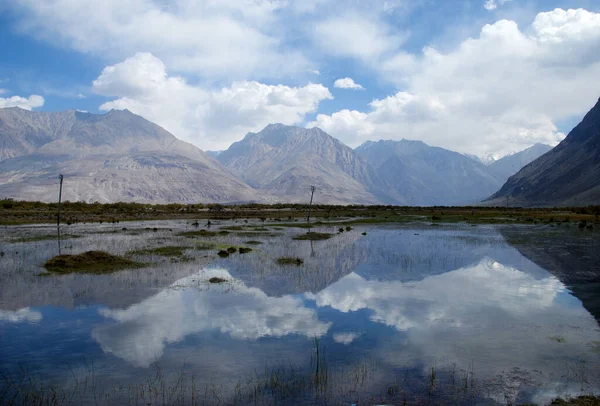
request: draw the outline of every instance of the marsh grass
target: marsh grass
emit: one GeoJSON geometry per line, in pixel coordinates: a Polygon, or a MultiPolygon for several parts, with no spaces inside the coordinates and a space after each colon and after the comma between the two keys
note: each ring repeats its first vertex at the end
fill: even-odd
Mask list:
{"type": "MultiPolygon", "coordinates": [[[[42,241],[46,241],[53,240],[55,241],[60,238],[57,234],[52,234],[50,235],[42,235],[25,237],[15,238],[10,240],[9,243],[25,243],[42,241]]],[[[73,239],[82,237],[79,235],[70,235],[66,234],[60,236],[61,240],[73,239]]]]}
{"type": "Polygon", "coordinates": [[[239,253],[242,254],[248,253],[252,251],[252,249],[250,248],[245,247],[241,247],[240,249],[239,247],[239,253]]]}
{"type": "Polygon", "coordinates": [[[217,277],[211,277],[208,282],[214,284],[223,283],[227,282],[227,280],[223,278],[217,277]]]}
{"type": "Polygon", "coordinates": [[[325,240],[330,239],[333,235],[329,233],[312,232],[308,232],[305,234],[298,235],[292,238],[294,240],[308,240],[312,241],[325,240]]]}
{"type": "Polygon", "coordinates": [[[212,237],[228,235],[230,234],[230,232],[225,230],[217,231],[210,231],[203,229],[201,229],[203,230],[182,232],[177,234],[178,236],[182,236],[190,238],[201,237],[212,237]]]}
{"type": "MultiPolygon", "coordinates": [[[[106,384],[92,361],[84,360],[84,370],[74,370],[68,367],[71,378],[59,385],[46,382],[37,374],[23,367],[11,374],[0,369],[0,405],[70,405],[83,404],[106,405],[270,405],[326,404],[337,405],[361,404],[430,405],[464,405],[491,404],[488,390],[477,384],[473,370],[458,370],[456,365],[440,369],[433,367],[425,375],[409,377],[406,371],[398,371],[382,379],[377,372],[378,366],[374,360],[365,359],[342,365],[332,363],[324,346],[316,336],[309,352],[310,361],[306,367],[300,367],[290,362],[271,360],[262,370],[255,370],[254,374],[240,376],[236,382],[227,383],[210,379],[199,380],[184,363],[182,368],[167,372],[157,363],[153,364],[154,372],[150,372],[137,383],[125,384],[106,384]]],[[[583,393],[576,397],[552,400],[551,405],[599,406],[600,399],[590,393],[583,393]]],[[[205,283],[223,284],[230,281],[214,276],[205,283]]],[[[512,394],[513,389],[510,385],[505,389],[512,394]]]]}
{"type": "Polygon", "coordinates": [[[245,244],[250,245],[262,245],[263,243],[264,242],[253,240],[249,240],[251,241],[246,241],[245,244]]]}
{"type": "Polygon", "coordinates": [[[230,253],[226,250],[222,250],[218,251],[217,255],[222,258],[225,258],[229,257],[230,253]]]}
{"type": "Polygon", "coordinates": [[[117,256],[101,251],[90,251],[76,255],[62,255],[56,256],[47,261],[43,266],[48,272],[60,274],[79,273],[101,274],[106,273],[110,273],[126,269],[132,269],[144,267],[145,264],[133,261],[125,257],[117,256]]]}

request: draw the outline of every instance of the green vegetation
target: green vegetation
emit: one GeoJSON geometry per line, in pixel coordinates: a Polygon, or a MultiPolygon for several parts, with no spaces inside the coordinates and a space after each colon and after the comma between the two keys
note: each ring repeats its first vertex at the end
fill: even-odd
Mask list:
{"type": "Polygon", "coordinates": [[[585,406],[600,406],[600,398],[596,396],[582,396],[575,398],[571,398],[566,400],[559,398],[552,401],[551,405],[554,406],[566,405],[585,406]]]}
{"type": "Polygon", "coordinates": [[[223,230],[219,231],[210,231],[203,229],[201,230],[195,231],[191,231],[183,232],[176,235],[181,236],[183,236],[191,238],[200,237],[213,237],[221,235],[228,235],[231,233],[228,231],[223,230]]]}
{"type": "Polygon", "coordinates": [[[200,241],[196,243],[195,248],[197,250],[211,250],[219,247],[219,245],[213,242],[204,241],[200,241]]]}
{"type": "Polygon", "coordinates": [[[218,253],[219,256],[223,258],[225,258],[229,256],[230,255],[228,251],[226,250],[220,250],[218,253]]]}
{"type": "Polygon", "coordinates": [[[231,254],[237,252],[237,248],[232,246],[231,246],[227,248],[227,252],[231,254]]]}
{"type": "Polygon", "coordinates": [[[245,247],[241,247],[240,249],[239,247],[239,253],[242,254],[248,253],[252,251],[252,249],[250,248],[245,247]]]}
{"type": "Polygon", "coordinates": [[[209,280],[209,282],[214,284],[227,282],[227,280],[223,278],[217,277],[211,277],[209,280]]]}
{"type": "Polygon", "coordinates": [[[302,234],[294,237],[291,239],[296,240],[309,240],[313,241],[322,240],[326,240],[332,237],[332,234],[327,233],[311,232],[307,232],[306,234],[302,234]]]}
{"type": "Polygon", "coordinates": [[[168,257],[179,257],[184,255],[184,251],[192,248],[185,246],[167,246],[161,247],[151,249],[147,249],[132,251],[129,252],[128,255],[156,255],[168,257]]]}
{"type": "Polygon", "coordinates": [[[549,339],[558,343],[565,343],[567,341],[564,337],[558,336],[550,336],[549,339]]]}
{"type": "Polygon", "coordinates": [[[245,244],[250,245],[259,245],[263,244],[263,242],[254,240],[249,240],[251,241],[246,241],[245,244]]]}
{"type": "Polygon", "coordinates": [[[277,263],[281,265],[294,265],[299,266],[303,264],[304,262],[302,259],[293,257],[282,257],[278,259],[277,258],[277,263]]]}
{"type": "Polygon", "coordinates": [[[77,273],[85,273],[98,274],[114,272],[125,269],[143,268],[144,264],[133,261],[123,257],[112,255],[102,251],[89,251],[78,255],[62,255],[56,256],[47,261],[44,265],[47,271],[60,274],[77,273]]]}
{"type": "MultiPolygon", "coordinates": [[[[316,225],[327,225],[348,226],[354,224],[373,224],[393,222],[409,222],[435,219],[440,222],[463,222],[479,224],[490,223],[558,223],[569,222],[576,225],[585,220],[586,228],[593,229],[592,223],[600,224],[600,206],[551,208],[491,207],[421,207],[378,205],[369,206],[365,205],[312,205],[311,217],[318,219],[314,224],[304,223],[308,204],[241,204],[237,205],[169,204],[156,205],[133,203],[116,203],[110,204],[75,202],[66,201],[61,204],[61,216],[65,225],[84,222],[104,222],[117,223],[121,221],[175,219],[184,219],[199,224],[199,219],[233,221],[238,220],[259,219],[264,222],[268,220],[279,223],[265,223],[266,226],[310,228],[316,225]],[[284,218],[288,223],[279,222],[284,218]]],[[[56,218],[57,204],[0,199],[0,224],[53,223],[56,218]]],[[[235,228],[231,231],[240,231],[242,226],[230,226],[235,228]]]]}

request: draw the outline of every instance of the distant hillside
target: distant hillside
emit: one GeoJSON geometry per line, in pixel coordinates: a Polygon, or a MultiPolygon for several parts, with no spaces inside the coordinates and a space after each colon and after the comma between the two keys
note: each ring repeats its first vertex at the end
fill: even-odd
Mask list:
{"type": "Polygon", "coordinates": [[[515,174],[525,166],[539,157],[551,150],[551,146],[544,144],[538,143],[520,152],[506,156],[500,159],[495,161],[488,165],[488,171],[494,175],[499,180],[503,183],[507,181],[509,177],[515,174]]]}
{"type": "Polygon", "coordinates": [[[367,141],[355,150],[376,169],[379,176],[399,195],[403,196],[408,205],[460,205],[469,204],[480,200],[499,187],[502,183],[488,171],[485,165],[459,153],[436,147],[432,147],[420,141],[400,140],[402,141],[382,140],[377,142],[367,141]]]}
{"type": "Polygon", "coordinates": [[[194,146],[179,140],[162,128],[128,111],[114,111],[101,115],[83,113],[72,110],[54,113],[28,111],[17,108],[0,109],[0,197],[47,201],[56,201],[58,174],[64,174],[63,200],[108,202],[127,201],[159,203],[166,202],[229,202],[252,201],[261,199],[254,190],[233,176],[215,160],[194,146]]]}
{"type": "Polygon", "coordinates": [[[600,204],[600,100],[587,114],[581,123],[577,125],[559,145],[526,166],[507,181],[502,188],[487,200],[485,204],[501,204],[508,198],[510,204],[524,206],[596,205],[600,204]]]}
{"type": "Polygon", "coordinates": [[[318,128],[309,129],[279,124],[271,124],[258,133],[250,133],[242,140],[233,144],[230,148],[218,155],[217,159],[245,182],[265,193],[276,196],[277,200],[285,201],[304,202],[308,200],[310,185],[316,186],[315,201],[319,203],[359,204],[372,204],[401,202],[402,198],[389,192],[375,171],[366,161],[350,148],[318,128]]]}

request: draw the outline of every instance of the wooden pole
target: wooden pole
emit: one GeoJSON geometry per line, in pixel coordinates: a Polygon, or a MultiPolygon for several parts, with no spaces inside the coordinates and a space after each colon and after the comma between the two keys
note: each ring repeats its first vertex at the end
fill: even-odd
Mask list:
{"type": "Polygon", "coordinates": [[[315,186],[311,186],[311,196],[308,211],[307,219],[307,223],[310,223],[310,216],[312,203],[315,190],[315,186]]]}

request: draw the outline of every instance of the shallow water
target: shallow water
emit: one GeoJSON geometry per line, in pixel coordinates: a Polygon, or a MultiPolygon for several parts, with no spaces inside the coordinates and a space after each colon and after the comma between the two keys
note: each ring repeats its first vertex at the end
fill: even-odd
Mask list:
{"type": "MultiPolygon", "coordinates": [[[[140,257],[149,267],[103,275],[43,275],[42,263],[59,252],[59,241],[18,242],[26,237],[53,233],[52,226],[6,227],[0,244],[0,371],[0,395],[5,402],[18,388],[23,393],[55,394],[62,403],[205,404],[255,403],[262,404],[343,404],[376,402],[438,404],[503,404],[517,402],[545,403],[557,396],[597,393],[600,389],[600,329],[597,321],[559,277],[527,258],[535,258],[520,241],[539,238],[538,228],[416,224],[360,227],[338,234],[337,227],[320,227],[318,231],[337,233],[327,241],[295,241],[290,238],[307,230],[267,227],[269,232],[192,239],[175,235],[195,228],[183,221],[63,226],[63,233],[82,237],[60,240],[60,253],[78,253],[93,249],[118,254],[165,245],[196,246],[199,240],[254,248],[251,253],[220,259],[215,249],[186,251],[187,260],[173,260],[155,255],[140,257]],[[278,257],[298,257],[304,260],[303,266],[277,265],[278,257]],[[224,284],[207,283],[213,275],[228,279],[224,284]],[[247,240],[261,240],[263,245],[244,245],[247,240]]],[[[560,240],[582,241],[590,235],[560,233],[560,240]]],[[[599,280],[591,264],[585,274],[599,280]]]]}

